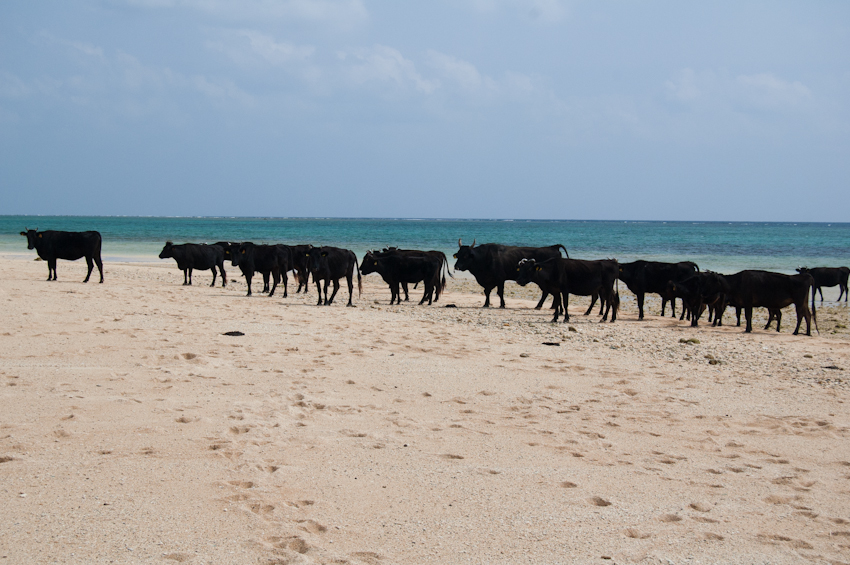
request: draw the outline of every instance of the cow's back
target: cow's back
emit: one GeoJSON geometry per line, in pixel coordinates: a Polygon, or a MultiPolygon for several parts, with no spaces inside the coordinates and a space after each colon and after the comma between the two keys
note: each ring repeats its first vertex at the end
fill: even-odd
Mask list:
{"type": "Polygon", "coordinates": [[[75,260],[85,257],[100,257],[102,242],[101,234],[95,231],[74,232],[47,230],[37,233],[41,241],[36,244],[37,253],[44,259],[54,259],[75,260]]]}

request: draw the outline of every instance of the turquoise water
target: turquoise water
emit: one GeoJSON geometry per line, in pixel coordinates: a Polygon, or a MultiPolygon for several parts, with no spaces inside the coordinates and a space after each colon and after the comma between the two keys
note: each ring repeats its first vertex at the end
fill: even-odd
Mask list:
{"type": "Polygon", "coordinates": [[[352,249],[361,257],[367,250],[392,245],[405,248],[436,249],[451,255],[456,251],[458,237],[467,244],[476,239],[478,243],[494,242],[515,245],[539,246],[560,243],[566,246],[571,257],[591,259],[611,257],[623,261],[642,259],[667,261],[692,260],[703,269],[729,273],[744,269],[763,269],[789,273],[799,266],[837,266],[850,264],[850,223],[644,222],[616,221],[467,220],[276,218],[216,218],[29,216],[0,216],[0,254],[7,257],[35,257],[35,251],[26,250],[26,240],[18,234],[26,227],[73,231],[96,230],[102,233],[104,259],[108,261],[158,261],[157,256],[166,240],[176,242],[253,241],[257,243],[332,245],[352,249]]]}

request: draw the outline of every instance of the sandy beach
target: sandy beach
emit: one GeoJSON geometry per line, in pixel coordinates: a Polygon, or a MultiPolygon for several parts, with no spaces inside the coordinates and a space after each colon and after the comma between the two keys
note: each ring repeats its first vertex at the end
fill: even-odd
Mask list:
{"type": "Polygon", "coordinates": [[[638,321],[634,299],[624,288],[620,317],[614,325],[583,314],[587,300],[571,300],[569,324],[550,324],[551,312],[534,310],[539,290],[511,285],[505,310],[480,308],[484,296],[473,280],[458,277],[435,306],[416,306],[422,290],[411,291],[411,303],[390,307],[387,286],[375,275],[364,277],[364,292],[349,309],[344,287],[331,307],[315,307],[316,293],[282,295],[245,297],[245,283],[234,267],[228,288],[209,288],[210,272],[194,272],[195,286],[185,287],[172,260],[156,264],[106,263],[104,284],[82,284],[86,263],[59,261],[59,282],[48,282],[45,262],[7,260],[0,286],[4,320],[0,332],[0,563],[381,564],[458,563],[850,563],[850,336],[847,305],[818,301],[819,336],[793,336],[794,308],[784,310],[782,333],[762,330],[766,313],[760,310],[754,334],[744,334],[727,312],[723,329],[659,317],[659,301],[648,299],[647,320],[638,321]]]}

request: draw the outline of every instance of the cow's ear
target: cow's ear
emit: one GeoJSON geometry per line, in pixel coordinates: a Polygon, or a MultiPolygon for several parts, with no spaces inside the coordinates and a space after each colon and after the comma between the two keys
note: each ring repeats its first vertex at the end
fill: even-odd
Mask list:
{"type": "Polygon", "coordinates": [[[538,266],[534,269],[537,271],[543,270],[542,269],[542,267],[538,266]]]}
{"type": "Polygon", "coordinates": [[[377,265],[377,261],[374,261],[374,265],[377,265]]]}
{"type": "Polygon", "coordinates": [[[20,235],[25,236],[27,236],[27,233],[22,231],[21,233],[20,231],[20,235]]]}
{"type": "Polygon", "coordinates": [[[40,232],[38,235],[39,238],[42,238],[42,234],[40,232]]]}
{"type": "Polygon", "coordinates": [[[247,252],[244,250],[245,249],[241,250],[241,254],[245,254],[247,252]]]}
{"type": "Polygon", "coordinates": [[[327,257],[328,253],[326,252],[322,252],[321,255],[323,257],[327,257]]]}
{"type": "MultiPolygon", "coordinates": [[[[453,254],[453,258],[457,259],[455,258],[457,258],[457,254],[455,254],[457,253],[453,254]]],[[[22,235],[26,235],[24,234],[22,233],[22,235]]]]}

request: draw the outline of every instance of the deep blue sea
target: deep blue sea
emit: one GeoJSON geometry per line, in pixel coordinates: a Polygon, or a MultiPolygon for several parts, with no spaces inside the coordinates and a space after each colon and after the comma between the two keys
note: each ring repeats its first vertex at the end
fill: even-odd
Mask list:
{"type": "Polygon", "coordinates": [[[850,264],[850,223],[817,223],[601,221],[378,219],[283,218],[170,217],[0,216],[0,254],[6,257],[35,257],[35,251],[26,250],[26,240],[19,234],[26,228],[51,229],[73,231],[98,230],[103,235],[103,254],[106,261],[158,261],[157,255],[167,239],[175,242],[253,241],[259,243],[331,245],[353,249],[360,258],[367,250],[392,245],[404,248],[443,250],[449,257],[456,251],[458,238],[462,238],[465,244],[494,242],[511,245],[540,246],[561,243],[568,249],[571,257],[584,259],[615,258],[621,261],[641,259],[668,261],[692,260],[702,268],[728,273],[744,269],[760,269],[791,273],[798,266],[837,266],[850,264]]]}

